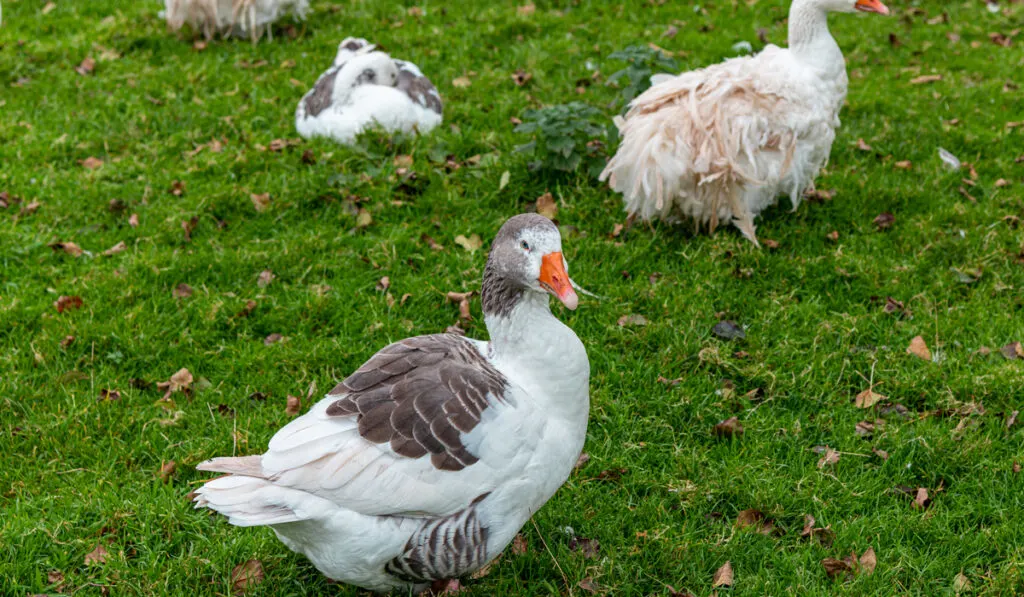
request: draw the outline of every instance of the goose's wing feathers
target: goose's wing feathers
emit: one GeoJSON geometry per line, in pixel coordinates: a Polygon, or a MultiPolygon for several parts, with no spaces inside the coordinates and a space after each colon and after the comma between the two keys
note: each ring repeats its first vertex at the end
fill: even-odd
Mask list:
{"type": "Polygon", "coordinates": [[[425,109],[441,115],[443,110],[441,98],[436,88],[429,79],[420,70],[415,64],[403,60],[395,59],[394,61],[399,70],[399,75],[396,87],[407,94],[410,100],[425,109]]]}
{"type": "MultiPolygon", "coordinates": [[[[521,469],[530,458],[540,422],[512,397],[512,385],[481,353],[474,342],[453,334],[413,337],[384,348],[330,392],[326,398],[275,434],[260,462],[262,477],[278,487],[303,491],[351,511],[372,515],[447,515],[462,508],[521,469]]],[[[198,467],[204,470],[251,474],[251,460],[242,471],[231,470],[240,459],[214,459],[198,467]]]]}

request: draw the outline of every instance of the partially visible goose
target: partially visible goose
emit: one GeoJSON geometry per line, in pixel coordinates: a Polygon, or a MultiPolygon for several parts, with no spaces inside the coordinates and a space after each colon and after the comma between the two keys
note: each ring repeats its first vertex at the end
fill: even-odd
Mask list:
{"type": "Polygon", "coordinates": [[[347,38],[341,43],[333,65],[320,76],[313,88],[300,101],[296,111],[296,127],[300,135],[306,138],[321,136],[330,138],[342,144],[351,144],[362,131],[378,126],[389,132],[426,133],[442,122],[442,102],[436,88],[414,63],[392,58],[385,53],[375,50],[375,46],[362,38],[347,38]]]}
{"type": "Polygon", "coordinates": [[[304,19],[309,9],[309,0],[165,0],[165,9],[163,16],[171,28],[176,31],[187,22],[194,30],[202,32],[206,38],[210,39],[217,33],[242,37],[248,36],[255,42],[265,33],[272,39],[271,24],[283,17],[291,15],[300,20],[304,19]]]}
{"type": "Polygon", "coordinates": [[[540,215],[526,214],[510,218],[497,233],[484,271],[481,300],[490,342],[443,334],[413,337],[385,347],[305,414],[278,431],[263,455],[215,458],[198,465],[198,470],[227,473],[197,489],[196,506],[217,510],[238,526],[270,526],[289,548],[306,556],[328,577],[372,590],[424,589],[433,583],[471,574],[499,555],[520,529],[567,479],[584,444],[589,408],[589,361],[583,345],[572,330],[550,313],[549,293],[573,310],[578,304],[555,224],[540,215]]]}
{"type": "Polygon", "coordinates": [[[789,194],[794,210],[822,167],[827,163],[848,84],[844,57],[828,29],[826,13],[863,11],[888,14],[888,9],[880,0],[793,0],[789,15],[789,46],[786,50],[770,44],[756,56],[735,58],[706,68],[673,76],[655,75],[652,87],[632,101],[624,119],[616,119],[623,141],[601,176],[614,190],[623,194],[627,212],[645,220],[669,217],[675,207],[681,214],[714,230],[719,223],[731,223],[757,245],[753,218],[776,202],[779,194],[789,194]]]}

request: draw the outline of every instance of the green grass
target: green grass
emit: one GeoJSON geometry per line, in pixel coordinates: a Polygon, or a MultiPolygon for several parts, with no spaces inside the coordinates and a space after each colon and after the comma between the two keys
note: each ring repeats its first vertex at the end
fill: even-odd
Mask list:
{"type": "MultiPolygon", "coordinates": [[[[659,224],[610,235],[622,216],[620,199],[589,177],[528,172],[511,119],[529,108],[580,100],[616,115],[619,91],[597,81],[577,95],[577,81],[624,67],[606,56],[629,45],[657,43],[688,69],[722,60],[738,40],[784,42],[786,4],[780,0],[710,4],[698,14],[688,2],[539,2],[526,16],[511,2],[423,3],[424,17],[410,16],[401,2],[322,2],[293,40],[280,29],[273,43],[215,42],[200,52],[157,19],[158,2],[63,1],[44,16],[40,0],[5,0],[0,40],[0,189],[24,200],[0,212],[0,594],[229,595],[231,568],[251,558],[263,561],[267,577],[251,595],[357,595],[352,588],[333,585],[264,529],[239,529],[190,507],[185,496],[203,477],[193,465],[213,455],[257,453],[288,419],[285,396],[303,395],[313,381],[322,393],[390,340],[443,330],[458,318],[445,292],[478,289],[486,252],[460,249],[453,237],[477,233],[488,243],[500,224],[548,190],[557,198],[574,278],[604,299],[585,299],[576,313],[556,309],[587,345],[592,365],[592,413],[586,448],[591,457],[524,530],[527,553],[506,553],[487,577],[469,583],[474,595],[589,595],[576,584],[589,576],[611,596],[669,595],[666,585],[709,596],[715,569],[731,560],[735,595],[952,595],[954,578],[962,570],[976,595],[1024,593],[1024,475],[1011,472],[1015,461],[1024,463],[1024,425],[1005,426],[1010,412],[1024,407],[1024,361],[1003,359],[997,349],[1024,336],[1024,214],[1024,128],[1004,124],[1024,120],[1024,34],[1002,48],[988,34],[1024,28],[1024,5],[1003,3],[1004,14],[990,14],[979,1],[893,3],[894,17],[837,15],[830,19],[852,74],[849,99],[822,188],[836,190],[831,201],[769,211],[757,231],[779,247],[758,251],[731,229],[709,236],[659,224]],[[368,37],[428,72],[446,100],[445,124],[429,137],[411,140],[370,139],[357,151],[318,141],[267,152],[273,139],[294,139],[293,108],[348,34],[368,37]],[[845,583],[828,579],[819,561],[870,547],[877,551],[877,570],[845,583]],[[167,405],[156,388],[135,389],[129,380],[164,381],[186,366],[202,388],[167,405]],[[877,415],[852,405],[870,381],[910,416],[877,415]],[[936,154],[940,145],[975,166],[974,203],[958,192],[968,171],[946,172],[936,154]],[[770,537],[733,525],[739,511],[763,510],[785,533],[770,537]],[[836,532],[831,548],[800,539],[805,513],[836,532]],[[724,343],[710,332],[720,317],[747,326],[745,342],[724,343]],[[571,550],[564,526],[601,543],[596,559],[571,550]],[[728,441],[714,437],[713,424],[731,416],[740,418],[746,434],[728,441]],[[405,185],[396,176],[395,155],[413,155],[417,181],[405,185]],[[920,511],[895,486],[928,487],[933,503],[920,511]],[[889,423],[869,441],[854,434],[855,423],[878,416],[889,423]],[[927,363],[904,352],[918,334],[941,359],[927,363]],[[827,445],[844,453],[837,465],[819,470],[814,447],[827,445]],[[52,303],[61,295],[80,295],[84,308],[58,314],[52,303]],[[450,171],[430,158],[451,154],[458,163],[480,154],[481,162],[450,171]],[[83,559],[100,542],[108,547],[106,564],[86,566],[83,559]],[[69,240],[92,253],[75,258],[48,248],[69,240]],[[884,312],[887,295],[905,303],[912,317],[884,312]],[[373,216],[371,225],[357,228],[353,197],[373,216]],[[882,211],[895,214],[894,226],[881,232],[871,222],[882,211]],[[617,326],[626,313],[646,316],[646,327],[617,326]],[[272,206],[256,213],[251,193],[270,193],[272,206]],[[73,70],[87,55],[98,59],[93,75],[73,70]],[[980,280],[965,284],[953,270],[981,270],[980,280]],[[215,138],[224,151],[186,154],[215,138]],[[374,285],[386,274],[394,300],[394,306],[374,285]],[[943,74],[938,83],[910,85],[915,75],[943,74]],[[167,484],[157,473],[171,459],[178,469],[167,484]],[[629,469],[619,480],[599,481],[602,470],[629,469]],[[534,75],[524,88],[510,78],[520,68],[534,75]],[[121,391],[119,401],[98,401],[102,388],[121,391]],[[128,250],[108,258],[100,253],[123,240],[128,250]],[[189,299],[172,296],[180,282],[195,289],[189,299]],[[263,288],[256,282],[267,268],[277,277],[263,288]],[[105,162],[93,171],[79,165],[90,156],[105,162]],[[180,222],[198,220],[188,243],[180,222]],[[435,252],[420,238],[425,233],[445,247],[435,252]],[[288,342],[264,345],[270,333],[284,334],[288,342]],[[18,214],[31,200],[42,204],[34,214],[18,214]],[[183,196],[168,193],[176,179],[185,183],[183,196]],[[450,83],[465,74],[473,83],[465,89],[450,83]],[[949,23],[926,24],[945,10],[949,23]],[[760,403],[743,397],[759,388],[760,403]]],[[[485,335],[477,301],[469,335],[485,335]]]]}

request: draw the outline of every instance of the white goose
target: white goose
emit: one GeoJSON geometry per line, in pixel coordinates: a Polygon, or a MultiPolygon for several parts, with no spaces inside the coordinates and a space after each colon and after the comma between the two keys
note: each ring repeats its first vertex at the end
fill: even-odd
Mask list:
{"type": "Polygon", "coordinates": [[[320,76],[313,88],[300,101],[296,110],[296,127],[299,134],[306,138],[321,136],[330,138],[342,144],[352,144],[363,130],[378,126],[389,132],[426,133],[442,122],[442,102],[436,88],[414,63],[393,59],[384,52],[374,51],[375,46],[362,38],[347,38],[341,43],[333,65],[320,76]]]}
{"type": "Polygon", "coordinates": [[[309,0],[165,0],[165,9],[163,16],[171,28],[177,32],[187,21],[193,29],[203,32],[207,39],[211,39],[216,32],[226,36],[233,35],[243,37],[248,36],[255,42],[265,33],[272,39],[271,24],[281,18],[290,14],[302,21],[309,10],[309,0]]]}
{"type": "Polygon", "coordinates": [[[235,526],[269,525],[289,548],[305,555],[328,577],[372,590],[423,589],[436,582],[471,574],[501,553],[522,526],[568,478],[585,440],[589,407],[589,361],[583,345],[573,331],[550,313],[547,293],[573,310],[579,302],[561,252],[560,233],[551,221],[532,213],[508,219],[496,236],[485,268],[481,297],[490,343],[448,334],[413,337],[385,347],[302,416],[277,432],[264,455],[212,459],[197,466],[199,470],[228,473],[197,490],[196,507],[207,507],[226,515],[235,526]]]}
{"type": "Polygon", "coordinates": [[[707,224],[712,232],[719,223],[732,223],[757,245],[753,218],[784,194],[789,195],[795,210],[805,189],[811,188],[820,169],[827,163],[848,84],[844,57],[828,29],[826,13],[863,11],[888,14],[888,9],[880,0],[793,0],[789,15],[789,46],[786,50],[770,44],[756,56],[729,59],[720,64],[674,76],[655,75],[652,87],[632,101],[624,119],[615,119],[623,141],[601,176],[614,190],[623,194],[627,213],[647,220],[670,215],[674,207],[698,225],[707,224]]]}

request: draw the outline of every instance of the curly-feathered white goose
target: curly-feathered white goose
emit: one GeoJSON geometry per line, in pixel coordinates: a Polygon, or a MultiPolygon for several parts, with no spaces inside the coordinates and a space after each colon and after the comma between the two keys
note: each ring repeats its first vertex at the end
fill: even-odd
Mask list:
{"type": "Polygon", "coordinates": [[[176,31],[187,22],[194,30],[202,32],[208,40],[218,33],[227,36],[249,37],[255,42],[265,33],[272,39],[271,25],[281,18],[290,15],[300,20],[304,19],[309,9],[309,0],[165,0],[165,9],[163,15],[169,26],[176,31]]]}
{"type": "Polygon", "coordinates": [[[235,526],[269,525],[289,548],[305,555],[328,577],[373,590],[423,589],[433,583],[473,573],[501,553],[523,525],[569,477],[585,440],[589,407],[589,361],[583,345],[573,331],[550,313],[548,293],[573,310],[579,302],[563,256],[559,231],[551,221],[532,213],[508,219],[496,236],[484,272],[481,300],[490,343],[448,334],[413,337],[385,347],[303,415],[276,433],[264,455],[212,459],[197,466],[199,470],[228,473],[197,490],[196,507],[207,507],[226,515],[235,526]]]}
{"type": "Polygon", "coordinates": [[[346,38],[340,45],[333,65],[320,76],[313,88],[300,101],[296,110],[296,127],[299,134],[306,138],[320,136],[330,138],[342,144],[352,144],[363,130],[375,127],[391,132],[426,133],[442,122],[442,102],[436,88],[414,63],[392,58],[384,52],[376,51],[374,45],[362,38],[346,38]]]}
{"type": "Polygon", "coordinates": [[[601,176],[614,190],[623,194],[627,213],[647,219],[669,216],[675,207],[699,226],[706,223],[712,232],[719,223],[732,223],[757,245],[753,218],[776,201],[780,194],[789,194],[794,209],[828,159],[848,85],[844,56],[827,28],[827,13],[863,11],[888,14],[888,8],[878,0],[793,0],[789,15],[789,47],[785,49],[770,45],[756,56],[735,58],[716,65],[674,76],[655,75],[652,87],[632,101],[625,118],[615,119],[623,141],[601,176]]]}

